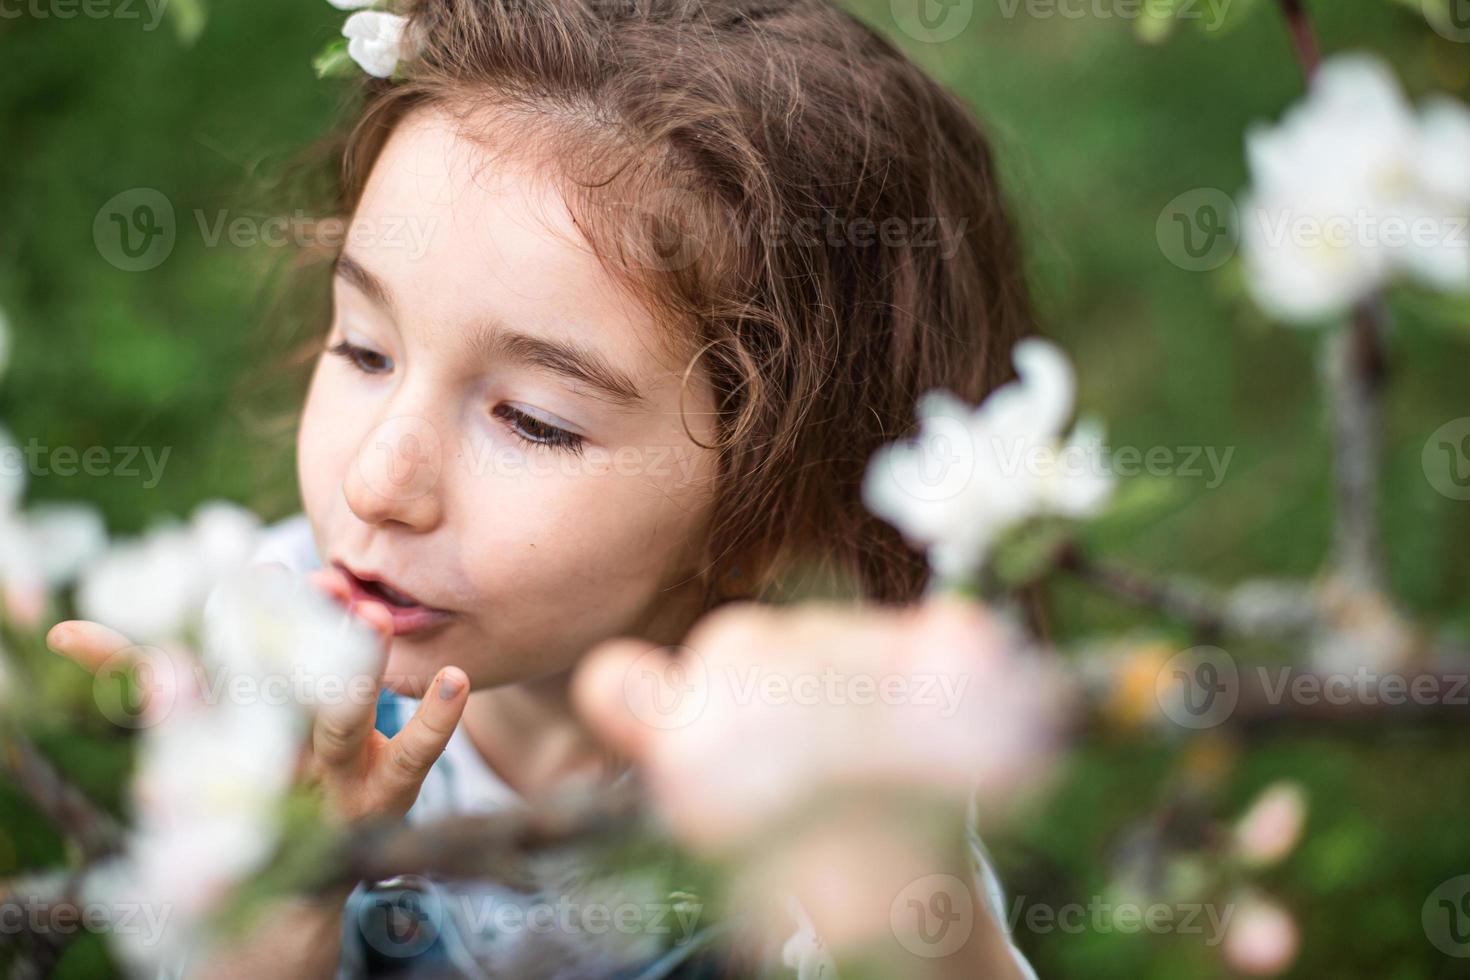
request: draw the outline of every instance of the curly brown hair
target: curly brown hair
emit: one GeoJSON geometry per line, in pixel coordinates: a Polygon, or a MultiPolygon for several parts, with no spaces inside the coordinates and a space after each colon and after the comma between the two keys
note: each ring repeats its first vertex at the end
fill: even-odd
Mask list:
{"type": "Polygon", "coordinates": [[[575,219],[604,266],[652,309],[716,393],[719,466],[707,566],[710,598],[780,596],[797,571],[848,584],[870,599],[901,602],[917,595],[926,580],[924,561],[861,505],[860,488],[867,459],[878,446],[909,433],[918,396],[939,387],[975,402],[1009,376],[1007,352],[1031,320],[1014,233],[985,137],[968,109],[871,28],[824,0],[412,0],[402,5],[415,51],[392,81],[365,79],[360,108],[339,141],[338,213],[351,215],[375,160],[398,123],[420,107],[452,112],[470,135],[493,114],[499,140],[536,148],[562,179],[575,219]]]}

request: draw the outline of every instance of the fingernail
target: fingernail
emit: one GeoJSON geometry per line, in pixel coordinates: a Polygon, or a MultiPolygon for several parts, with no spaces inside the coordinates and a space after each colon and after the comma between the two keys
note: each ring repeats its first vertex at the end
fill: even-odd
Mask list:
{"type": "Polygon", "coordinates": [[[461,686],[456,676],[445,673],[442,677],[439,686],[439,695],[442,700],[446,701],[454,699],[459,692],[461,686]]]}

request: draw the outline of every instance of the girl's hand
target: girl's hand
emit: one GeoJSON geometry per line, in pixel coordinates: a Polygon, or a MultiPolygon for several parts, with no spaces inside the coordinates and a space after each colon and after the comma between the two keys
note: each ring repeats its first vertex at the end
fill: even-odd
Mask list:
{"type": "MultiPolygon", "coordinates": [[[[298,768],[299,780],[321,788],[330,815],[344,822],[403,815],[411,807],[431,766],[443,752],[467,704],[468,678],[457,666],[443,668],[430,682],[414,715],[391,740],[376,730],[376,699],[346,698],[318,709],[298,768]]],[[[117,631],[90,621],[65,621],[54,626],[47,635],[47,646],[94,674],[158,656],[160,651],[138,646],[117,631]]],[[[337,569],[322,569],[308,576],[309,582],[348,609],[376,631],[383,642],[374,692],[381,689],[392,625],[388,612],[375,602],[352,603],[347,578],[337,569]]],[[[169,682],[144,685],[138,717],[144,726],[162,722],[179,697],[199,696],[190,670],[175,663],[154,673],[154,679],[167,678],[169,682]]]]}
{"type": "Polygon", "coordinates": [[[728,607],[702,620],[677,652],[626,639],[604,644],[587,657],[574,680],[574,701],[592,728],[636,766],[673,834],[699,852],[738,859],[737,889],[753,916],[775,935],[791,928],[772,895],[795,894],[828,949],[877,957],[881,976],[1011,978],[1019,975],[1007,938],[975,885],[963,847],[962,808],[977,786],[990,812],[1004,807],[1023,785],[1047,771],[1061,699],[1055,677],[1033,660],[982,607],[943,598],[908,610],[728,607]],[[937,948],[911,920],[914,908],[956,909],[953,945],[937,948]]]}
{"type": "Polygon", "coordinates": [[[963,803],[978,785],[995,807],[1043,772],[1052,749],[1060,699],[1056,676],[1023,650],[981,606],[941,598],[905,610],[808,606],[784,611],[750,605],[726,607],[698,622],[681,648],[671,649],[629,639],[602,644],[585,659],[573,683],[576,705],[599,736],[636,764],[677,831],[695,845],[717,850],[750,838],[800,804],[846,789],[895,788],[963,803]]]}
{"type": "MultiPolygon", "coordinates": [[[[357,704],[351,697],[318,710],[303,768],[308,780],[322,788],[330,809],[345,820],[404,815],[416,799],[425,777],[446,747],[466,708],[469,685],[467,675],[456,666],[442,668],[424,689],[418,710],[392,739],[375,730],[376,700],[357,704]]],[[[375,629],[384,642],[376,690],[382,690],[382,672],[387,662],[387,646],[392,636],[392,618],[378,602],[353,602],[347,577],[335,567],[312,572],[311,581],[375,629]]]]}

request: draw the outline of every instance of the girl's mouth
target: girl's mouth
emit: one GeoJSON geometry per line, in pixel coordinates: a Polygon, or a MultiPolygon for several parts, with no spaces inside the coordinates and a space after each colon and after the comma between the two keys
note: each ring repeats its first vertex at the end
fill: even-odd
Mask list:
{"type": "Polygon", "coordinates": [[[412,595],[395,587],[387,581],[369,573],[357,573],[340,562],[335,564],[348,579],[353,601],[373,601],[384,607],[391,616],[394,636],[425,632],[444,624],[450,619],[452,614],[448,611],[425,605],[412,595]]]}

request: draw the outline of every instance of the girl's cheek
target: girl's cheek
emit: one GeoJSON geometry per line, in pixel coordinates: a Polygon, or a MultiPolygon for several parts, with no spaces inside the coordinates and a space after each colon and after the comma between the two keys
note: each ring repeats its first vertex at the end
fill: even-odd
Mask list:
{"type": "Polygon", "coordinates": [[[303,410],[297,448],[299,480],[304,503],[310,517],[320,517],[326,501],[332,499],[332,489],[340,486],[346,467],[358,441],[354,426],[355,417],[344,391],[326,373],[322,364],[314,375],[303,410]]]}

